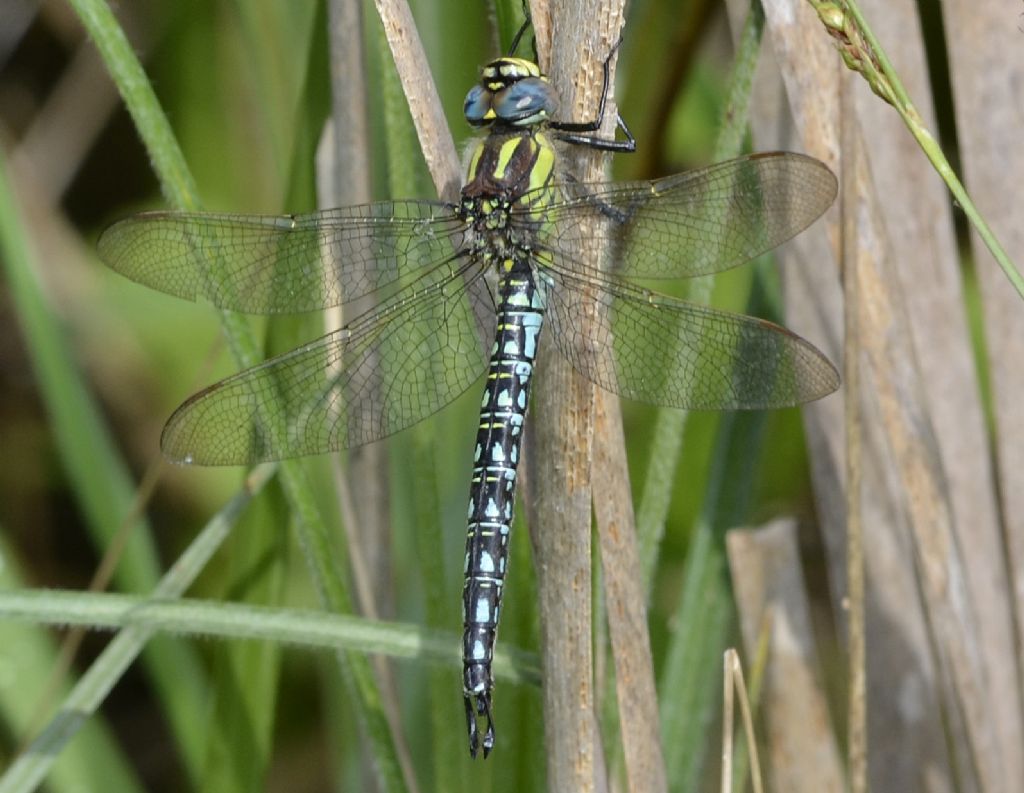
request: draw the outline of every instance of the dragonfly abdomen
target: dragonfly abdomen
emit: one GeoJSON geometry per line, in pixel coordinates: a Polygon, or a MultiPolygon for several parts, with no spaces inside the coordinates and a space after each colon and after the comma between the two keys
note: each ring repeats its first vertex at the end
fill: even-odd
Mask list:
{"type": "Polygon", "coordinates": [[[485,756],[493,746],[494,734],[490,705],[493,682],[491,667],[504,579],[507,567],[508,543],[513,515],[517,469],[537,343],[543,319],[544,295],[528,265],[505,275],[501,283],[495,346],[490,360],[481,409],[469,503],[463,598],[464,635],[463,642],[464,694],[472,754],[482,742],[485,756]],[[478,716],[484,723],[478,726],[478,716]]]}

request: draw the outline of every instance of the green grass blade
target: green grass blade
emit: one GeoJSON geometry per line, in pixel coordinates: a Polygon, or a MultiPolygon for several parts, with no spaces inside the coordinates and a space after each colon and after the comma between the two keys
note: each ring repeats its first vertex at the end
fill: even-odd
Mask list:
{"type": "MultiPolygon", "coordinates": [[[[16,685],[0,685],[0,712],[7,732],[16,736],[25,736],[43,723],[36,721],[42,716],[41,707],[48,695],[60,697],[66,693],[67,687],[53,688],[52,670],[58,665],[60,654],[50,633],[37,625],[27,625],[5,620],[0,622],[0,646],[4,647],[3,673],[8,681],[17,681],[16,685]]],[[[73,793],[86,789],[117,791],[121,793],[141,793],[143,788],[104,719],[92,719],[83,728],[79,736],[57,760],[47,778],[49,789],[56,793],[73,793]]],[[[4,533],[0,528],[0,594],[25,586],[17,572],[18,561],[3,540],[4,533]]]]}
{"type": "MultiPolygon", "coordinates": [[[[657,413],[647,472],[637,514],[637,528],[641,562],[649,589],[653,583],[654,571],[676,478],[676,471],[683,449],[683,437],[687,423],[688,412],[661,408],[657,413]]],[[[740,154],[747,123],[754,70],[756,66],[764,23],[764,16],[759,0],[753,0],[743,29],[730,86],[722,116],[724,121],[716,141],[713,161],[727,160],[740,154]]],[[[708,303],[714,282],[713,276],[690,279],[688,298],[698,303],[708,303]]]]}
{"type": "MultiPolygon", "coordinates": [[[[416,176],[423,168],[410,115],[406,107],[398,74],[389,52],[383,28],[376,24],[373,51],[379,62],[381,89],[384,150],[388,177],[389,195],[415,195],[420,193],[420,180],[416,176]]],[[[428,422],[415,425],[409,434],[411,453],[408,464],[410,481],[416,483],[409,493],[415,525],[410,528],[425,560],[444,546],[440,523],[437,475],[432,452],[436,444],[434,426],[428,422]]],[[[427,705],[431,720],[432,754],[437,758],[457,756],[460,749],[453,744],[453,730],[446,728],[445,696],[455,696],[458,690],[450,676],[440,669],[431,671],[428,678],[427,705]]],[[[446,623],[443,570],[438,566],[435,574],[428,573],[423,580],[427,624],[435,627],[446,623]]],[[[437,790],[454,789],[454,763],[435,762],[431,787],[437,790]]]]}
{"type": "MultiPolygon", "coordinates": [[[[105,593],[84,594],[72,591],[30,589],[0,592],[0,618],[63,626],[167,632],[181,635],[253,640],[272,640],[309,649],[330,650],[339,648],[398,658],[419,659],[456,668],[460,662],[458,635],[455,631],[431,629],[418,625],[367,619],[360,617],[309,610],[176,598],[166,593],[151,598],[105,593]]],[[[496,655],[495,672],[499,678],[518,684],[540,685],[538,654],[511,647],[505,641],[496,655]]],[[[222,531],[225,527],[218,525],[211,530],[222,531]]]]}
{"type": "MultiPolygon", "coordinates": [[[[706,756],[710,729],[719,702],[720,656],[730,628],[733,605],[724,546],[724,531],[743,519],[751,495],[755,456],[749,450],[759,448],[765,425],[764,413],[726,414],[720,422],[703,509],[690,542],[684,574],[684,585],[660,683],[662,732],[668,776],[675,789],[688,790],[698,787],[702,762],[706,756]]],[[[649,475],[638,512],[642,562],[651,586],[688,414],[661,409],[657,416],[649,475]]],[[[753,76],[760,48],[765,16],[758,0],[751,3],[742,34],[712,160],[718,161],[737,156],[741,151],[747,123],[753,76]]],[[[698,302],[708,302],[714,279],[707,277],[692,280],[688,297],[698,302]]]]}
{"type": "MultiPolygon", "coordinates": [[[[0,259],[51,423],[61,460],[86,519],[95,544],[104,548],[120,529],[122,523],[133,511],[134,487],[126,467],[75,364],[62,328],[48,305],[16,209],[3,162],[0,157],[0,259]]],[[[166,706],[170,722],[188,768],[195,771],[202,749],[202,734],[195,726],[203,709],[204,676],[193,653],[183,645],[162,641],[159,647],[147,651],[144,662],[166,706]]],[[[157,583],[159,567],[147,524],[140,520],[130,535],[114,577],[119,587],[129,591],[148,591],[157,583]]]]}
{"type": "MultiPolygon", "coordinates": [[[[400,79],[391,57],[383,30],[376,24],[373,50],[378,59],[381,84],[383,139],[388,178],[388,192],[392,195],[422,195],[425,171],[410,113],[406,104],[400,79]]],[[[414,425],[409,433],[410,455],[400,455],[409,469],[407,475],[414,484],[409,493],[415,525],[408,527],[424,559],[429,559],[446,546],[442,530],[435,451],[440,443],[434,426],[430,421],[414,425]]],[[[432,756],[436,758],[465,756],[465,748],[462,730],[453,729],[451,703],[456,702],[460,691],[457,677],[451,674],[451,669],[430,671],[426,704],[431,722],[432,756]]],[[[439,566],[423,575],[424,596],[427,624],[432,626],[451,625],[451,609],[446,594],[443,568],[439,566]]],[[[433,763],[431,788],[437,790],[456,789],[458,764],[440,761],[433,763]]],[[[461,646],[457,640],[452,645],[453,650],[461,646]]]]}
{"type": "MultiPolygon", "coordinates": [[[[324,45],[315,34],[324,28],[322,6],[299,9],[286,0],[260,4],[236,2],[236,11],[243,21],[240,38],[252,56],[253,78],[261,88],[274,162],[290,171],[278,181],[287,185],[285,207],[305,209],[313,192],[310,177],[316,137],[322,127],[325,97],[317,96],[312,86],[323,86],[324,45]],[[290,56],[281,63],[283,52],[290,56]]],[[[263,641],[246,643],[231,642],[219,645],[214,654],[212,713],[202,788],[220,793],[245,793],[263,787],[273,750],[283,646],[272,634],[263,641]]],[[[232,601],[278,605],[285,593],[288,552],[289,507],[279,487],[274,482],[247,514],[225,550],[228,560],[222,596],[232,601]]],[[[269,356],[289,349],[323,332],[318,316],[274,318],[269,324],[265,346],[269,356]]]]}
{"type": "Polygon", "coordinates": [[[676,622],[660,683],[662,732],[669,778],[677,790],[691,790],[699,787],[701,764],[707,752],[707,745],[720,698],[721,657],[731,625],[732,601],[724,543],[724,532],[744,520],[751,496],[758,457],[750,451],[760,448],[765,422],[763,411],[725,414],[720,424],[705,505],[689,548],[676,622]]]}
{"type": "MultiPolygon", "coordinates": [[[[42,781],[64,748],[103,703],[110,691],[153,636],[153,630],[147,627],[131,626],[120,632],[110,643],[61,703],[60,710],[41,733],[0,778],[0,793],[17,793],[34,790],[42,781]]],[[[273,471],[272,466],[263,466],[254,470],[247,482],[246,488],[233,498],[209,523],[154,589],[153,596],[159,598],[177,598],[191,584],[223,541],[253,494],[262,488],[273,471]]],[[[77,592],[68,594],[63,607],[66,613],[95,597],[121,597],[114,595],[87,595],[77,592]]],[[[33,592],[28,594],[29,599],[46,598],[46,592],[33,592]]],[[[7,593],[3,597],[13,597],[15,593],[7,593]]]]}
{"type": "MultiPolygon", "coordinates": [[[[282,647],[277,635],[270,634],[263,641],[245,644],[229,643],[218,647],[214,655],[213,692],[211,705],[212,719],[203,774],[203,789],[228,793],[247,793],[262,787],[271,754],[282,647]]],[[[288,512],[279,488],[272,485],[245,515],[229,546],[226,595],[233,600],[255,603],[278,603],[283,593],[287,560],[287,536],[280,516],[288,512]]]]}
{"type": "MultiPolygon", "coordinates": [[[[127,469],[118,454],[97,406],[79,372],[64,332],[43,291],[40,276],[16,207],[4,162],[0,159],[0,260],[44,402],[64,468],[95,539],[100,543],[109,539],[132,509],[134,486],[127,469]]],[[[147,590],[157,578],[158,565],[154,546],[145,522],[141,520],[126,546],[122,564],[126,571],[118,578],[121,585],[130,590],[147,590]]]]}
{"type": "MultiPolygon", "coordinates": [[[[72,4],[96,45],[123,98],[149,154],[164,192],[171,204],[180,209],[198,209],[194,183],[167,120],[135,55],[108,6],[101,0],[73,0],[72,4]]],[[[297,461],[280,463],[281,482],[292,509],[299,539],[319,596],[326,607],[337,612],[352,612],[352,602],[346,570],[336,560],[307,477],[297,461]]],[[[398,791],[406,789],[380,700],[380,694],[366,658],[354,655],[339,656],[342,676],[349,688],[357,714],[366,726],[376,769],[386,790],[398,791]]],[[[257,347],[247,324],[241,316],[221,311],[219,317],[235,359],[243,366],[253,365],[258,360],[257,347]]]]}

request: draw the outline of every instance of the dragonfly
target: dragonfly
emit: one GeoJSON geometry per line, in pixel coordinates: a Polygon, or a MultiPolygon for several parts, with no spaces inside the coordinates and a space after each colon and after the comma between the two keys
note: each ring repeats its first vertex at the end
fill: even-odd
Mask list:
{"type": "Polygon", "coordinates": [[[492,662],[506,570],[520,450],[540,336],[590,382],[626,398],[681,409],[762,409],[797,405],[828,395],[840,385],[837,370],[812,344],[777,324],[665,296],[645,284],[712,274],[746,263],[805,229],[832,204],[837,181],[826,165],[800,154],[781,152],[756,154],[651,181],[580,182],[562,172],[560,153],[569,145],[630,152],[634,140],[619,117],[626,140],[598,136],[608,90],[608,61],[597,119],[589,122],[558,121],[554,89],[534,61],[506,55],[485,65],[463,104],[466,121],[484,132],[474,147],[459,201],[397,200],[281,216],[156,211],[114,222],[97,242],[100,256],[114,270],[150,288],[234,311],[261,314],[310,312],[373,297],[374,307],[319,339],[220,381],[189,398],[169,417],[160,442],[165,455],[176,462],[206,465],[243,465],[339,450],[381,440],[438,411],[483,379],[480,419],[473,455],[464,567],[462,681],[470,754],[488,756],[495,744],[492,662]]]}

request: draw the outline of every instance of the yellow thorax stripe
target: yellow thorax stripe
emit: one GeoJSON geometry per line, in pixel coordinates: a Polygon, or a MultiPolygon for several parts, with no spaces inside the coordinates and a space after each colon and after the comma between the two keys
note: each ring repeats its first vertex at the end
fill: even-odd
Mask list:
{"type": "Polygon", "coordinates": [[[504,178],[509,163],[523,141],[525,140],[530,149],[531,158],[536,155],[537,145],[532,139],[516,136],[503,142],[499,150],[497,162],[493,171],[493,176],[496,180],[500,180],[504,178]]]}
{"type": "Polygon", "coordinates": [[[536,133],[533,139],[537,145],[536,160],[530,175],[529,189],[533,190],[544,186],[548,183],[555,165],[555,152],[550,140],[542,133],[536,133]]]}

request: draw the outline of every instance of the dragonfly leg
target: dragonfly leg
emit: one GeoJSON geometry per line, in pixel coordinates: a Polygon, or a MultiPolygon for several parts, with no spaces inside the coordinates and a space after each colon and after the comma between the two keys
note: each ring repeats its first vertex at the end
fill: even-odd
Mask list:
{"type": "Polygon", "coordinates": [[[484,758],[486,759],[494,746],[495,738],[494,724],[491,713],[491,695],[489,690],[481,693],[471,694],[467,693],[465,697],[465,707],[469,740],[469,749],[471,757],[475,758],[482,744],[484,758]],[[482,718],[482,723],[478,723],[478,717],[482,718]]]}
{"type": "Polygon", "coordinates": [[[598,132],[603,121],[610,83],[610,63],[622,41],[621,36],[619,41],[612,47],[602,66],[603,82],[597,115],[593,120],[582,122],[551,121],[547,124],[555,133],[555,137],[570,144],[583,146],[598,150],[625,153],[636,152],[636,143],[634,137],[620,114],[616,114],[616,126],[624,132],[625,140],[609,140],[596,135],[584,134],[598,132]]]}

